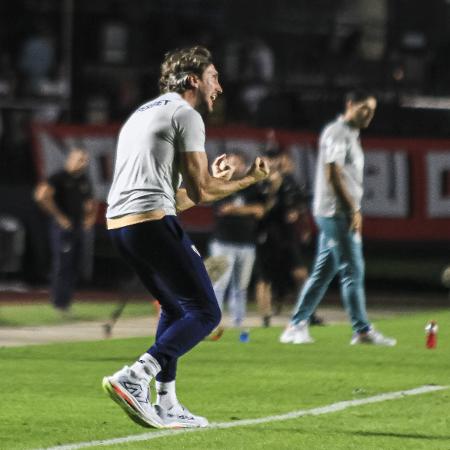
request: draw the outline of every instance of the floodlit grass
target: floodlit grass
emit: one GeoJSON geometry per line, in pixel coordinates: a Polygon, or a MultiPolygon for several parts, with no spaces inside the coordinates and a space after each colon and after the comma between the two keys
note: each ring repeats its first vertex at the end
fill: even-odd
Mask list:
{"type": "MultiPolygon", "coordinates": [[[[47,304],[4,305],[0,305],[0,326],[21,326],[50,325],[81,321],[104,320],[110,317],[110,316],[119,303],[115,302],[110,303],[102,302],[75,302],[69,318],[62,318],[52,306],[47,304]]],[[[151,302],[129,302],[126,306],[121,317],[140,317],[154,314],[154,308],[151,302]]]]}
{"type": "MultiPolygon", "coordinates": [[[[348,345],[351,333],[347,324],[313,328],[312,333],[318,342],[312,345],[299,346],[278,344],[279,328],[251,329],[249,344],[239,343],[237,330],[228,330],[220,341],[202,343],[180,361],[177,385],[180,399],[193,411],[206,416],[213,422],[262,417],[331,404],[338,401],[369,397],[381,393],[409,389],[428,384],[450,385],[450,311],[434,311],[377,321],[376,326],[388,335],[397,337],[399,346],[392,348],[348,345]],[[424,325],[431,318],[436,319],[441,326],[437,350],[425,349],[424,325]]],[[[107,439],[149,432],[131,421],[102,391],[100,386],[102,377],[131,362],[149,346],[148,339],[129,339],[0,349],[0,361],[3,385],[0,407],[0,448],[10,450],[36,448],[101,439],[107,439]]],[[[450,390],[438,392],[362,406],[320,416],[221,430],[211,430],[164,437],[151,441],[100,447],[107,449],[275,449],[356,449],[361,450],[450,449],[450,390]]]]}

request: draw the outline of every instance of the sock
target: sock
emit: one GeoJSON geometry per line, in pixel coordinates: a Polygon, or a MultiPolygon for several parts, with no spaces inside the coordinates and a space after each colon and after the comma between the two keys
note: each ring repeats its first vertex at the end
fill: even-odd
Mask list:
{"type": "Polygon", "coordinates": [[[156,384],[157,398],[156,404],[160,406],[164,409],[169,409],[178,404],[178,400],[176,395],[175,380],[168,382],[160,382],[156,381],[155,386],[156,384]]]}
{"type": "Polygon", "coordinates": [[[139,357],[138,361],[135,362],[130,368],[136,378],[144,380],[148,382],[153,378],[161,371],[161,367],[158,361],[154,357],[147,353],[145,353],[139,357]]]}

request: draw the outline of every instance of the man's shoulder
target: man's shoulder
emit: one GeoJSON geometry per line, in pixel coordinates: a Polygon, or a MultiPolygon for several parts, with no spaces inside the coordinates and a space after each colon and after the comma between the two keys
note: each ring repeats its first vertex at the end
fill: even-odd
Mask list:
{"type": "Polygon", "coordinates": [[[324,127],[322,133],[344,133],[348,131],[344,121],[340,118],[338,118],[334,120],[327,123],[324,127]]]}
{"type": "Polygon", "coordinates": [[[348,136],[348,128],[345,124],[341,119],[336,119],[325,126],[321,134],[321,140],[323,141],[331,139],[332,141],[344,139],[348,136]]]}
{"type": "Polygon", "coordinates": [[[127,121],[133,123],[140,118],[145,120],[147,117],[162,116],[172,117],[172,116],[177,109],[181,107],[190,106],[180,95],[173,93],[166,93],[168,94],[163,94],[144,103],[139,106],[132,112],[127,121]]]}
{"type": "Polygon", "coordinates": [[[174,111],[174,118],[179,120],[198,121],[204,122],[200,113],[189,104],[185,101],[179,103],[176,107],[174,111]]]}

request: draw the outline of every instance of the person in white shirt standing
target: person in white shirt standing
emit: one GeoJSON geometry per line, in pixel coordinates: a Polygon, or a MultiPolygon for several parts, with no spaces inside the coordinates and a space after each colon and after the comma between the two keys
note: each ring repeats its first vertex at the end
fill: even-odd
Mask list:
{"type": "Polygon", "coordinates": [[[308,321],[322,299],[332,279],[339,273],[342,300],[349,316],[354,334],[350,342],[352,345],[365,343],[370,344],[392,346],[396,344],[395,339],[385,337],[374,329],[367,316],[364,282],[364,261],[362,247],[362,226],[361,203],[363,191],[364,156],[359,137],[360,130],[368,127],[374,115],[377,104],[375,97],[364,91],[354,91],[347,94],[344,114],[325,128],[320,136],[318,158],[316,171],[313,213],[319,232],[317,253],[313,269],[300,294],[289,325],[280,337],[280,343],[306,344],[314,342],[309,333],[308,321]]]}
{"type": "Polygon", "coordinates": [[[216,97],[223,92],[210,53],[206,48],[197,46],[174,51],[166,55],[161,67],[160,87],[161,95],[139,107],[126,121],[119,134],[113,180],[108,198],[107,225],[113,242],[150,292],[161,303],[161,314],[154,343],[136,362],[103,379],[103,388],[125,411],[136,422],[144,426],[160,428],[203,427],[209,424],[205,418],[193,414],[178,401],[175,389],[176,368],[178,359],[206,337],[220,323],[221,315],[214,291],[199,252],[178,222],[176,214],[197,204],[216,201],[247,187],[267,177],[269,172],[267,161],[258,157],[242,178],[230,180],[232,168],[225,163],[226,155],[217,158],[213,165],[214,177],[210,175],[205,147],[205,128],[202,116],[212,111],[216,97]],[[151,403],[149,382],[155,380],[157,394],[156,403],[151,403]],[[180,189],[182,178],[186,187],[180,189]]]}

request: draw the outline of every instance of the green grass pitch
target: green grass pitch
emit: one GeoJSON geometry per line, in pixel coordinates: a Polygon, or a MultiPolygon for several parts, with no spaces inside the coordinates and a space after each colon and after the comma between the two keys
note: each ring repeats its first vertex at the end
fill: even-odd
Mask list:
{"type": "MultiPolygon", "coordinates": [[[[346,324],[313,328],[312,333],[318,342],[304,346],[278,344],[279,328],[251,329],[249,343],[239,343],[237,330],[228,330],[220,341],[202,343],[179,361],[178,396],[192,411],[205,416],[212,422],[226,422],[241,419],[263,417],[327,405],[341,401],[368,397],[382,393],[409,389],[428,384],[450,385],[450,311],[434,311],[377,321],[376,326],[385,333],[398,338],[398,347],[386,348],[365,346],[349,347],[350,329],[346,324]],[[432,317],[440,324],[438,347],[434,350],[425,349],[424,325],[432,317]]],[[[2,386],[0,405],[0,449],[5,450],[45,448],[57,445],[120,437],[149,432],[135,424],[101,390],[101,378],[131,362],[151,344],[152,339],[129,339],[0,349],[0,363],[2,386]]],[[[344,411],[277,422],[218,430],[209,430],[163,437],[148,441],[98,447],[104,449],[304,449],[357,450],[450,449],[450,389],[437,392],[350,408],[344,411]]]]}

